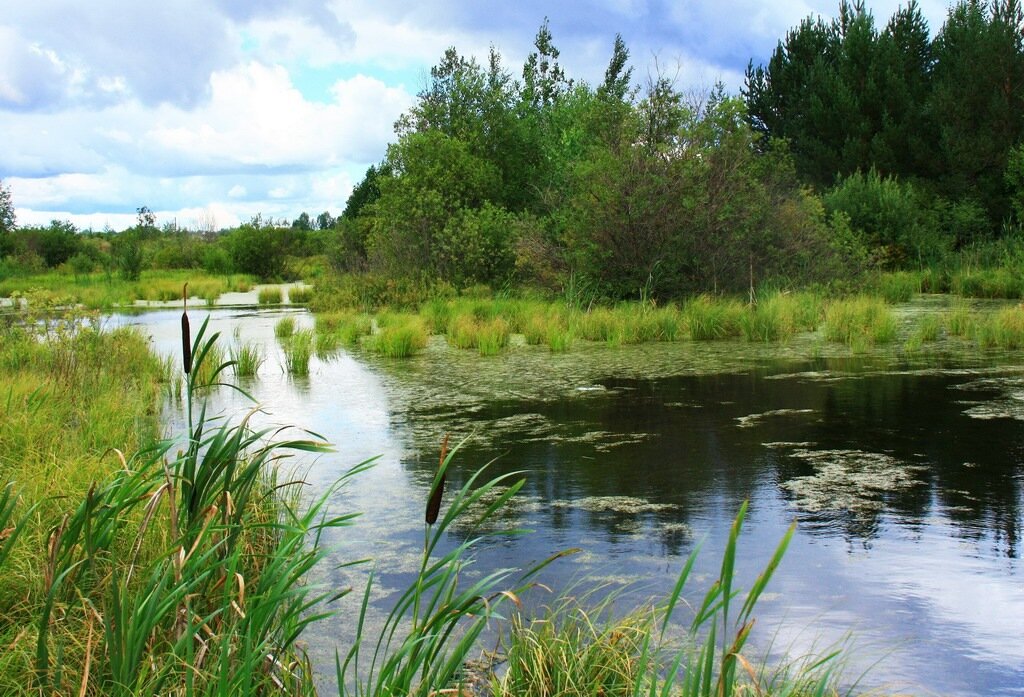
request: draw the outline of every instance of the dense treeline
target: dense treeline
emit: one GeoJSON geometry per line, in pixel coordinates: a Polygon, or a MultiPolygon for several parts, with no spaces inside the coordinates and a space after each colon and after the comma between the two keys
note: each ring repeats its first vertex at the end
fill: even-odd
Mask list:
{"type": "Polygon", "coordinates": [[[742,101],[717,89],[708,95],[684,96],[665,76],[654,76],[642,90],[633,85],[627,45],[617,36],[603,81],[597,87],[568,78],[558,62],[559,54],[545,22],[518,79],[503,65],[500,55],[492,49],[485,66],[449,48],[412,109],[396,123],[397,138],[379,167],[370,168],[340,219],[344,267],[395,276],[441,278],[458,287],[481,283],[499,286],[514,280],[553,287],[583,282],[608,297],[673,296],[693,291],[741,289],[764,279],[821,280],[843,273],[858,248],[844,221],[838,230],[828,223],[822,203],[803,189],[784,144],[761,148],[742,101]]]}
{"type": "Polygon", "coordinates": [[[827,207],[845,211],[876,246],[885,247],[888,261],[898,266],[908,255],[930,262],[949,245],[958,247],[1001,233],[1005,223],[1021,216],[1022,140],[1024,133],[1024,17],[1019,0],[963,1],[952,7],[943,26],[932,36],[916,2],[912,0],[879,29],[863,2],[841,3],[836,20],[809,18],[786,34],[766,65],[748,67],[744,93],[753,127],[763,135],[763,144],[779,138],[788,142],[799,177],[825,193],[827,207]]]}

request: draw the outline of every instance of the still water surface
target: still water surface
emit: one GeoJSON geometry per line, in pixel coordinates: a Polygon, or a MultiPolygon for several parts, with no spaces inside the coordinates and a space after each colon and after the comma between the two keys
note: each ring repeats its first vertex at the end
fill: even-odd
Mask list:
{"type": "MultiPolygon", "coordinates": [[[[300,425],[334,442],[338,452],[300,463],[312,497],[326,489],[347,467],[379,455],[376,466],[331,499],[336,512],[363,511],[361,520],[329,541],[335,563],[372,556],[384,585],[373,596],[378,619],[416,565],[422,542],[423,505],[443,435],[471,436],[458,456],[451,484],[458,484],[477,466],[496,458],[495,472],[524,470],[527,483],[500,523],[530,529],[532,534],[490,542],[478,552],[478,569],[524,565],[573,546],[584,551],[547,569],[543,582],[557,590],[578,581],[632,584],[628,602],[665,594],[694,546],[703,543],[690,597],[703,593],[715,574],[732,518],[745,498],[752,504],[740,546],[739,576],[748,587],[792,521],[797,533],[758,610],[757,645],[777,658],[824,651],[837,641],[851,644],[846,674],[851,682],[871,666],[864,684],[915,694],[969,695],[1024,694],[1024,579],[1020,552],[1024,493],[1024,363],[1019,353],[985,354],[947,343],[908,357],[899,348],[857,357],[810,336],[770,347],[734,342],[652,344],[635,347],[580,346],[565,355],[520,345],[493,359],[449,348],[436,336],[421,356],[392,362],[356,350],[313,362],[308,379],[285,376],[272,328],[286,310],[214,309],[210,324],[226,342],[259,341],[268,355],[257,379],[243,383],[264,409],[260,423],[300,425]]],[[[341,602],[341,620],[321,626],[310,640],[311,654],[331,673],[335,644],[344,649],[358,601],[354,594],[341,602]]],[[[161,353],[173,354],[179,346],[177,310],[111,319],[141,326],[161,353]]],[[[236,392],[223,390],[212,396],[212,411],[235,417],[253,406],[236,392]]],[[[366,572],[323,568],[321,582],[360,587],[366,572]]],[[[166,409],[169,433],[183,433],[180,404],[166,409]]],[[[297,312],[299,326],[313,324],[309,315],[297,312]]]]}

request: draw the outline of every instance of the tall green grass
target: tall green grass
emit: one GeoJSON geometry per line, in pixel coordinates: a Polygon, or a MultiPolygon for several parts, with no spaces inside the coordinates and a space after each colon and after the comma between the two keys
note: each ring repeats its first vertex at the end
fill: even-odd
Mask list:
{"type": "Polygon", "coordinates": [[[741,319],[743,315],[743,306],[737,300],[716,299],[706,295],[701,295],[689,301],[683,309],[684,320],[691,338],[695,340],[707,340],[720,339],[739,336],[742,332],[741,319]]]}
{"type": "Polygon", "coordinates": [[[260,305],[281,304],[283,296],[281,288],[276,286],[261,287],[258,293],[258,301],[260,305]]]}
{"type": "Polygon", "coordinates": [[[308,376],[310,363],[317,344],[313,329],[296,330],[291,336],[281,340],[281,346],[284,354],[285,370],[288,374],[295,376],[308,376]]]}
{"type": "Polygon", "coordinates": [[[286,339],[294,334],[296,326],[295,318],[290,315],[283,317],[276,323],[274,328],[275,336],[279,339],[286,339]]]}
{"type": "Polygon", "coordinates": [[[663,602],[616,617],[613,610],[614,595],[595,601],[586,593],[581,601],[563,595],[543,616],[531,620],[515,615],[504,641],[509,666],[500,676],[491,677],[491,693],[497,697],[591,696],[680,695],[687,697],[731,697],[735,695],[829,695],[838,693],[836,654],[829,654],[794,671],[771,671],[762,663],[748,660],[745,649],[755,624],[754,610],[783,557],[796,526],[791,526],[768,560],[766,566],[745,594],[736,586],[735,567],[739,552],[738,542],[748,507],[745,502],[734,519],[717,576],[701,599],[692,605],[693,616],[681,641],[668,630],[683,603],[683,597],[700,548],[694,550],[683,565],[672,591],[663,602]]]}
{"type": "Polygon", "coordinates": [[[232,347],[230,355],[236,377],[252,377],[256,376],[265,359],[259,346],[256,342],[240,342],[232,347]]]}
{"type": "Polygon", "coordinates": [[[304,305],[309,304],[312,299],[314,292],[313,286],[296,286],[289,287],[288,294],[288,302],[292,304],[300,304],[304,305]]]}
{"type": "MultiPolygon", "coordinates": [[[[325,497],[300,506],[298,490],[275,477],[291,451],[324,451],[322,441],[282,438],[282,432],[252,428],[248,416],[233,426],[208,416],[202,397],[206,377],[217,381],[228,365],[206,366],[216,355],[216,335],[207,338],[205,321],[190,347],[186,385],[188,424],[185,440],[144,442],[148,430],[137,430],[157,398],[139,379],[164,370],[148,353],[145,340],[130,332],[86,333],[79,329],[67,337],[77,359],[73,372],[46,370],[51,377],[29,390],[23,378],[12,379],[5,407],[19,419],[0,419],[6,448],[16,445],[4,429],[33,435],[33,449],[43,443],[59,408],[79,410],[82,423],[101,428],[104,444],[90,447],[91,436],[62,428],[53,441],[71,443],[67,451],[50,450],[37,488],[31,457],[0,461],[0,472],[7,483],[0,491],[0,570],[5,580],[0,589],[0,692],[7,695],[58,694],[136,695],[141,694],[315,694],[310,665],[297,641],[305,627],[323,616],[323,603],[337,593],[303,583],[305,575],[323,556],[316,542],[324,530],[346,524],[351,516],[326,516],[325,497]],[[58,378],[75,391],[75,400],[62,393],[58,378]],[[124,451],[106,450],[110,443],[122,444],[124,451]]],[[[0,355],[15,350],[33,360],[21,363],[18,374],[52,366],[54,338],[23,343],[16,336],[25,330],[8,328],[0,355]]]]}
{"type": "Polygon", "coordinates": [[[896,320],[888,306],[879,299],[863,296],[834,300],[826,306],[824,322],[824,333],[827,340],[846,344],[856,348],[891,342],[895,339],[897,327],[896,320]]]}
{"type": "Polygon", "coordinates": [[[982,348],[998,348],[1012,350],[1024,348],[1024,307],[1018,305],[1001,309],[978,320],[973,329],[974,337],[982,348]]]}
{"type": "Polygon", "coordinates": [[[428,340],[428,336],[425,324],[419,317],[412,315],[387,315],[378,318],[378,324],[383,320],[378,332],[369,337],[367,345],[370,349],[388,358],[406,358],[425,348],[428,340]]]}

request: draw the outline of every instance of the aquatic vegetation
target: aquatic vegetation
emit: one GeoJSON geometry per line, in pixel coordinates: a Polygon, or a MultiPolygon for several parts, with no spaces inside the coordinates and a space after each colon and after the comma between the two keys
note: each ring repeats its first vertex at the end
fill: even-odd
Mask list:
{"type": "Polygon", "coordinates": [[[285,362],[285,371],[289,374],[295,376],[309,376],[309,364],[314,352],[315,338],[313,330],[309,329],[296,330],[291,336],[282,340],[281,345],[283,350],[285,362]]]}
{"type": "Polygon", "coordinates": [[[743,306],[739,301],[726,299],[718,299],[705,295],[701,295],[691,300],[684,306],[683,313],[691,339],[696,340],[707,340],[720,339],[739,336],[742,330],[741,325],[741,318],[743,314],[743,306]]]}
{"type": "Polygon", "coordinates": [[[281,304],[283,295],[280,287],[276,286],[262,287],[258,293],[258,301],[260,305],[277,304],[281,304]]]}
{"type": "Polygon", "coordinates": [[[312,299],[314,294],[314,290],[312,286],[306,286],[294,285],[288,289],[288,302],[291,304],[308,304],[312,299]]]}
{"type": "Polygon", "coordinates": [[[417,315],[389,315],[377,317],[380,328],[378,332],[369,338],[367,345],[370,349],[386,357],[393,358],[403,358],[408,357],[427,346],[428,335],[425,324],[417,315]]]}
{"type": "Polygon", "coordinates": [[[259,346],[256,342],[242,342],[232,347],[231,352],[231,359],[236,377],[251,377],[255,376],[265,360],[259,346]]]}
{"type": "Polygon", "coordinates": [[[955,273],[950,282],[950,290],[955,294],[966,297],[985,298],[1020,299],[1024,294],[1024,282],[1021,278],[1020,273],[1012,269],[1003,267],[988,269],[965,269],[955,273]]]}
{"type": "Polygon", "coordinates": [[[888,455],[857,450],[817,450],[798,448],[790,455],[808,463],[815,469],[814,474],[796,477],[781,485],[793,494],[795,507],[811,512],[832,511],[848,512],[857,515],[875,514],[883,508],[886,494],[908,490],[921,484],[919,476],[926,468],[902,461],[888,455]]]}
{"type": "Polygon", "coordinates": [[[945,326],[950,335],[958,337],[969,337],[974,333],[976,322],[976,313],[973,312],[969,302],[964,300],[954,301],[945,316],[945,326]]]}
{"type": "Polygon", "coordinates": [[[1016,305],[1002,309],[993,314],[978,320],[974,328],[974,336],[982,348],[998,348],[1012,350],[1024,347],[1024,307],[1016,305]]]}
{"type": "Polygon", "coordinates": [[[846,344],[852,346],[881,344],[890,342],[895,338],[897,326],[895,318],[887,305],[879,299],[861,296],[852,298],[834,300],[826,306],[824,322],[824,333],[827,340],[846,344]]]}
{"type": "Polygon", "coordinates": [[[294,334],[296,326],[295,318],[289,314],[288,316],[282,317],[275,325],[275,336],[279,339],[286,339],[294,334]]]}
{"type": "Polygon", "coordinates": [[[879,275],[873,286],[873,290],[889,303],[897,303],[906,302],[922,291],[922,272],[912,271],[900,271],[898,272],[890,272],[879,275]]]}

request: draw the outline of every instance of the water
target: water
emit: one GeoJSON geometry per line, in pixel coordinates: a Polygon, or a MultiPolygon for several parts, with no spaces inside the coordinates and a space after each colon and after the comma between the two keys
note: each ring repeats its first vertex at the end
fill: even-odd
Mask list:
{"type": "MultiPolygon", "coordinates": [[[[744,498],[752,505],[740,544],[739,577],[748,587],[792,521],[798,524],[788,553],[758,607],[757,647],[777,659],[821,651],[844,640],[851,647],[846,674],[851,681],[871,666],[864,684],[917,694],[969,695],[1024,694],[1024,595],[1020,545],[1024,483],[1024,374],[1019,354],[984,354],[947,342],[910,357],[895,348],[856,358],[811,336],[771,347],[735,342],[661,344],[616,348],[584,345],[564,355],[521,345],[494,359],[450,349],[436,337],[419,357],[391,362],[357,351],[313,362],[309,379],[284,376],[272,326],[284,311],[217,309],[210,329],[264,343],[269,356],[257,379],[243,384],[265,408],[259,423],[302,425],[338,445],[336,453],[297,463],[314,494],[325,490],[347,467],[379,454],[377,465],[331,499],[337,512],[363,511],[360,523],[329,540],[337,563],[372,555],[384,585],[373,594],[377,621],[419,560],[424,502],[443,434],[468,439],[456,461],[450,486],[460,484],[476,466],[496,458],[494,472],[525,471],[526,484],[500,523],[533,530],[532,534],[489,543],[478,553],[478,569],[527,564],[573,546],[584,551],[547,569],[543,581],[557,590],[585,577],[588,583],[631,584],[625,603],[665,594],[694,545],[703,544],[689,598],[703,593],[717,569],[731,520],[744,498]]],[[[331,672],[334,647],[349,638],[357,600],[343,600],[341,618],[310,636],[310,654],[331,672]]],[[[163,353],[178,351],[178,311],[111,319],[142,326],[163,353]]],[[[365,570],[323,568],[320,580],[333,586],[362,585],[365,570]]],[[[223,390],[213,397],[214,410],[235,416],[253,406],[239,394],[223,390]]],[[[173,404],[167,409],[169,430],[181,432],[181,413],[173,404]]],[[[313,321],[297,312],[300,325],[313,321]]],[[[192,313],[193,328],[204,314],[192,313]]]]}

